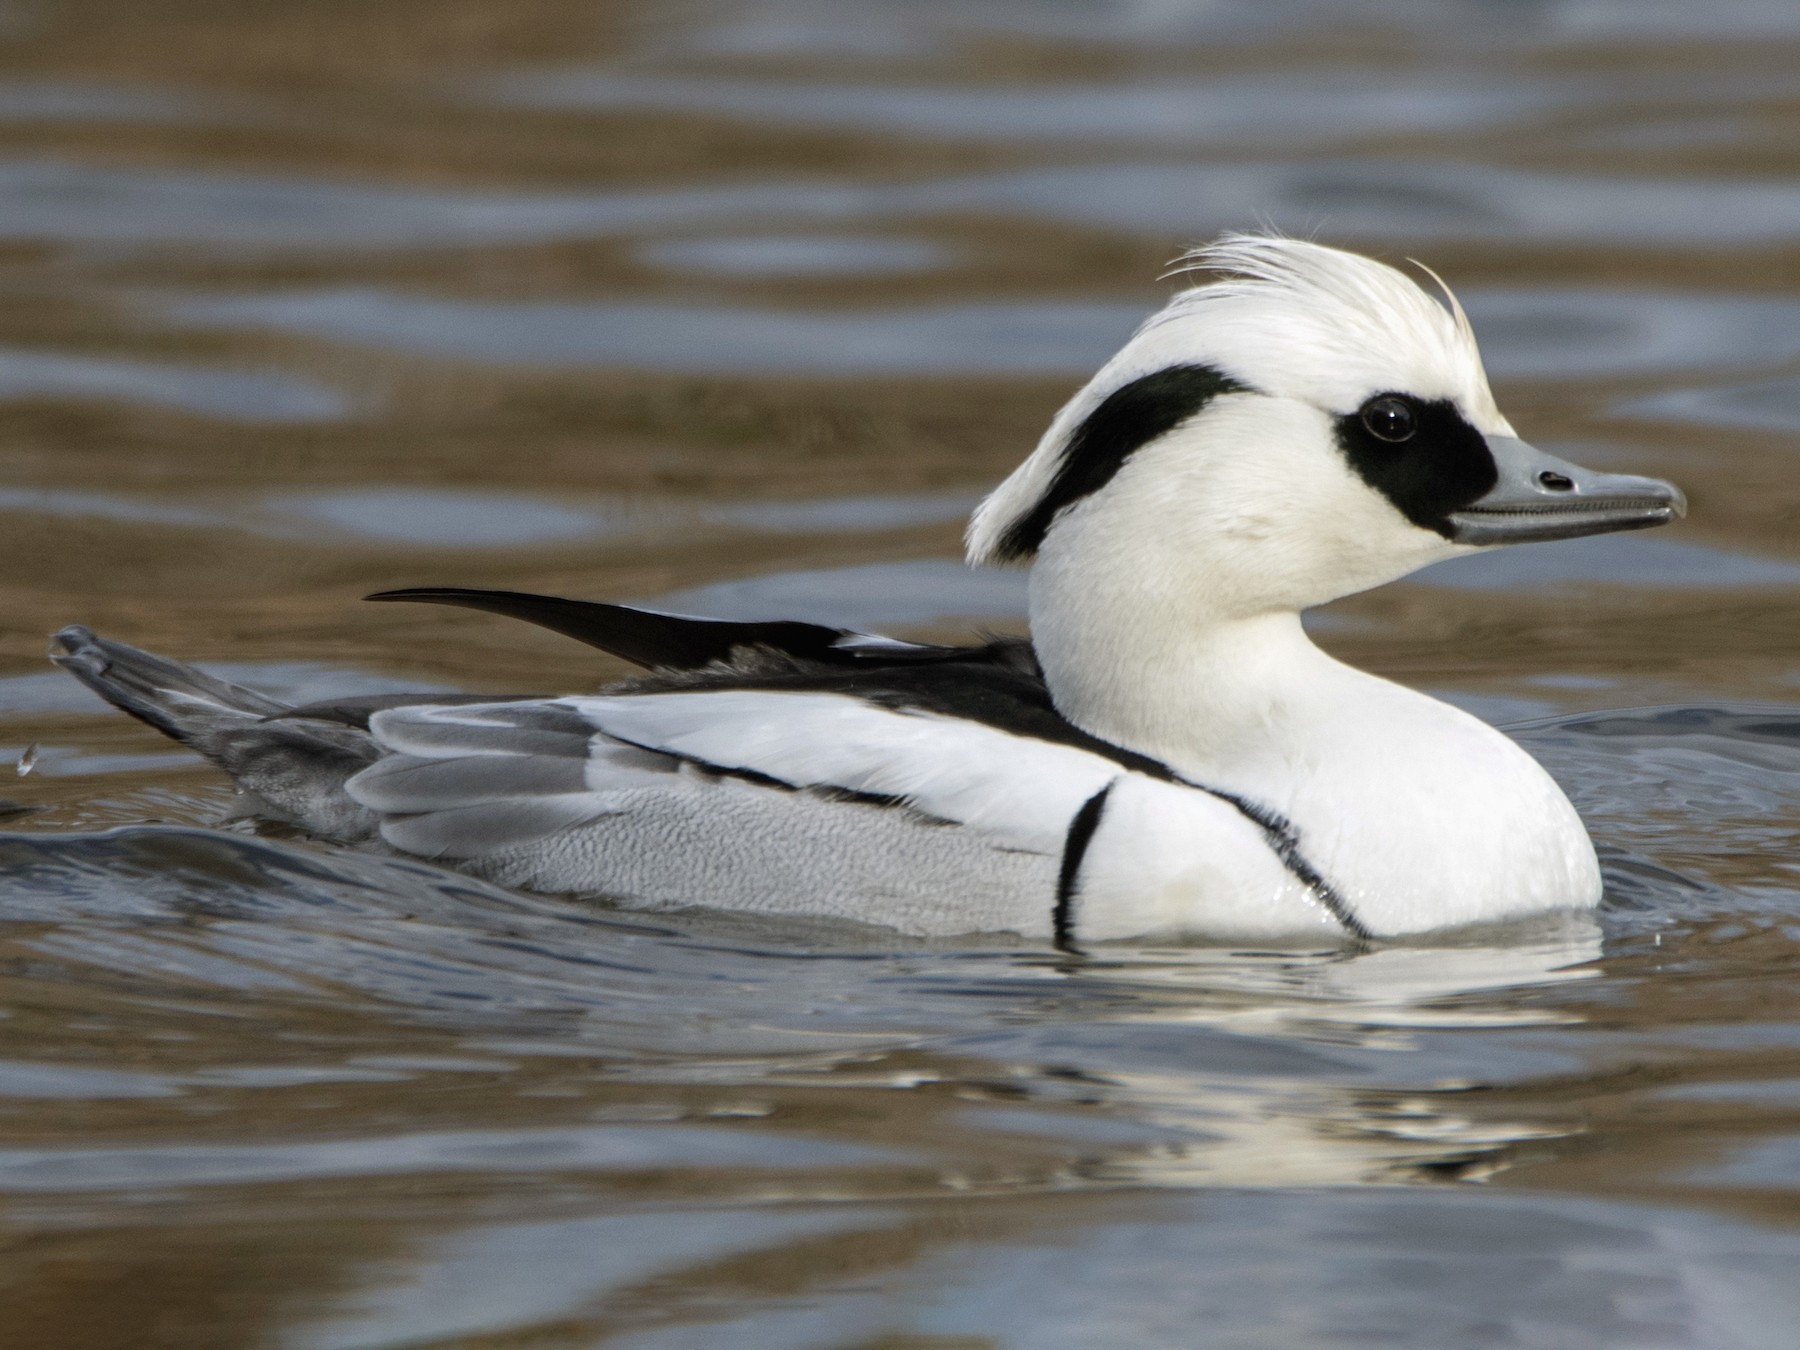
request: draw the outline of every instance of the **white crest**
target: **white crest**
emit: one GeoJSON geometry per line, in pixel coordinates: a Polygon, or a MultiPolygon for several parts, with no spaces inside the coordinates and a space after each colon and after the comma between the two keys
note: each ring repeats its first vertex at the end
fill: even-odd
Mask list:
{"type": "Polygon", "coordinates": [[[968,559],[976,565],[998,561],[1006,532],[1041,501],[1053,481],[1069,439],[1099,402],[1134,380],[1175,365],[1209,365],[1257,394],[1306,402],[1335,416],[1348,413],[1377,392],[1409,393],[1423,400],[1450,399],[1477,429],[1493,434],[1512,434],[1492,397],[1471,325],[1446,286],[1442,304],[1399,270],[1361,255],[1305,241],[1234,233],[1183,256],[1180,270],[1207,270],[1219,278],[1179,293],[1144,323],[1126,344],[1055,417],[1032,455],[979,506],[967,534],[968,559]]]}

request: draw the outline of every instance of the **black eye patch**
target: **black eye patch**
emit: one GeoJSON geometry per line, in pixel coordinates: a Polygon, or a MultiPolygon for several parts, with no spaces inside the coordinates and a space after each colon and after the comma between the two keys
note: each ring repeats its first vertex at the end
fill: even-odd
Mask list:
{"type": "Polygon", "coordinates": [[[1362,480],[1388,498],[1411,523],[1449,538],[1454,533],[1449,516],[1489,492],[1498,482],[1498,472],[1485,439],[1448,400],[1424,401],[1399,393],[1381,393],[1366,401],[1356,412],[1335,418],[1336,438],[1349,464],[1362,480]]]}

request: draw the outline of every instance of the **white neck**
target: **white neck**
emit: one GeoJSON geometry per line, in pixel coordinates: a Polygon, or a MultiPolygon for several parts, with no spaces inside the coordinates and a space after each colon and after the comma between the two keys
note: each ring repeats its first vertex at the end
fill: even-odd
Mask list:
{"type": "Polygon", "coordinates": [[[1304,632],[1298,613],[1280,610],[1240,615],[1208,611],[1207,597],[1185,597],[1179,612],[1150,591],[1092,587],[1074,570],[1045,557],[1033,571],[1030,588],[1033,637],[1056,705],[1072,722],[1105,739],[1166,761],[1187,775],[1226,786],[1286,751],[1316,755],[1318,722],[1352,713],[1375,689],[1436,707],[1436,702],[1344,665],[1322,652],[1304,632]]]}
{"type": "Polygon", "coordinates": [[[1095,735],[1162,760],[1194,782],[1245,796],[1282,814],[1300,830],[1302,849],[1376,931],[1400,932],[1596,902],[1600,880],[1590,842],[1568,801],[1540,766],[1504,735],[1450,705],[1345,665],[1314,646],[1293,609],[1235,611],[1230,584],[1100,584],[1072,550],[1046,550],[1030,578],[1034,640],[1053,698],[1064,716],[1095,735]]]}

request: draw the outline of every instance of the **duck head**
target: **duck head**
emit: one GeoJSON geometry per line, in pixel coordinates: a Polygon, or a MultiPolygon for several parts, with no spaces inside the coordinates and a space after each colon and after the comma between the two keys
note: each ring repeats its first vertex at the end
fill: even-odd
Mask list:
{"type": "Polygon", "coordinates": [[[1117,602],[1130,595],[1172,621],[1199,607],[1219,618],[1299,610],[1389,581],[1428,564],[1484,548],[1660,525],[1685,513],[1681,491],[1658,479],[1597,472],[1549,455],[1519,438],[1492,398],[1472,327],[1447,287],[1441,303],[1399,270],[1358,255],[1293,239],[1237,235],[1200,249],[1185,260],[1219,279],[1176,295],[1058,414],[1033,454],[987,498],[972,519],[967,542],[972,563],[1034,562],[1034,625],[1041,584],[1117,602]]]}

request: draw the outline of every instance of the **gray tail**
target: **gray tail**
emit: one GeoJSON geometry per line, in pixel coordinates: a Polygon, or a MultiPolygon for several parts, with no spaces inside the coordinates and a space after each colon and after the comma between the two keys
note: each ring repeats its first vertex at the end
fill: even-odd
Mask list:
{"type": "Polygon", "coordinates": [[[378,753],[366,731],[339,723],[283,716],[291,711],[287,705],[188,666],[94,634],[83,626],[68,626],[53,637],[49,657],[112,705],[200,753],[224,769],[241,789],[258,797],[257,811],[327,838],[351,843],[373,836],[376,818],[342,792],[344,780],[374,761],[378,753]]]}

